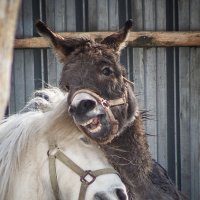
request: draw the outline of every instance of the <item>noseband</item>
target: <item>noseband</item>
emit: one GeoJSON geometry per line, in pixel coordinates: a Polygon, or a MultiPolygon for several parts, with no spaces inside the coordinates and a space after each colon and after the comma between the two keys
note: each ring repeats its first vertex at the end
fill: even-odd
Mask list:
{"type": "Polygon", "coordinates": [[[49,160],[49,171],[51,184],[54,195],[56,200],[60,200],[59,193],[59,189],[57,177],[56,168],[56,159],[58,159],[60,161],[74,172],[80,177],[81,186],[78,200],[85,200],[85,197],[88,186],[94,182],[98,176],[108,174],[117,174],[119,173],[112,168],[107,168],[91,171],[93,170],[84,170],[81,168],[68,157],[54,144],[50,144],[49,147],[48,153],[47,153],[49,160]],[[87,179],[89,178],[90,180],[88,181],[87,179]]]}
{"type": "MultiPolygon", "coordinates": [[[[75,92],[72,97],[71,100],[78,94],[81,93],[86,93],[90,95],[95,98],[98,103],[101,104],[109,118],[112,129],[111,131],[111,135],[114,137],[117,133],[119,128],[119,124],[118,120],[116,120],[111,109],[111,107],[122,105],[124,105],[124,103],[127,107],[128,97],[128,92],[127,83],[135,85],[134,84],[134,83],[130,81],[124,77],[123,78],[125,86],[125,90],[121,98],[114,99],[108,100],[103,98],[99,95],[93,91],[89,89],[81,89],[75,92]]],[[[84,132],[83,128],[78,124],[76,124],[79,128],[80,129],[84,132]]],[[[113,138],[111,137],[110,139],[112,140],[113,138]]]]}

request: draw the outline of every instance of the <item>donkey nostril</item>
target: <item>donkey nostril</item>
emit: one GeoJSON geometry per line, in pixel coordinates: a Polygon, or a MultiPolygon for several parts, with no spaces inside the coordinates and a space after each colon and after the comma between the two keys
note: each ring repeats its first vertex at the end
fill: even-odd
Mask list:
{"type": "Polygon", "coordinates": [[[85,113],[84,114],[89,111],[93,109],[95,107],[96,103],[95,101],[91,100],[83,100],[79,103],[77,111],[81,113],[85,113]]]}
{"type": "Polygon", "coordinates": [[[127,200],[127,196],[124,191],[125,190],[121,189],[117,188],[116,191],[117,196],[119,200],[127,200]]]}

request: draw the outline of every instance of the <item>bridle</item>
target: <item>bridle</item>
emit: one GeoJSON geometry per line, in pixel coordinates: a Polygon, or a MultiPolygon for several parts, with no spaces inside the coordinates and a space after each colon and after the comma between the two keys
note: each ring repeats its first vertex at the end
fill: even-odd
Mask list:
{"type": "MultiPolygon", "coordinates": [[[[122,97],[115,99],[108,100],[103,98],[95,92],[90,89],[82,89],[78,90],[74,93],[70,99],[70,102],[77,94],[82,93],[86,93],[90,95],[95,98],[98,103],[101,104],[105,111],[110,121],[111,127],[112,127],[110,139],[109,141],[113,139],[117,133],[119,128],[119,124],[118,120],[116,120],[111,109],[111,107],[122,105],[126,105],[127,108],[128,104],[128,85],[127,83],[134,85],[135,84],[124,77],[122,77],[124,81],[125,86],[125,90],[122,96],[122,97]]],[[[81,125],[77,124],[76,124],[81,131],[85,132],[81,125]]],[[[99,141],[100,143],[104,143],[103,141],[99,141]]]]}
{"type": "Polygon", "coordinates": [[[98,176],[104,175],[107,174],[117,174],[118,176],[118,172],[112,168],[107,168],[91,171],[93,170],[84,170],[75,163],[67,156],[63,153],[63,151],[59,149],[55,143],[49,144],[49,149],[47,153],[49,160],[49,171],[51,184],[55,199],[58,200],[60,200],[59,192],[59,188],[58,183],[56,169],[56,159],[58,159],[60,161],[74,172],[80,177],[81,186],[78,200],[85,200],[85,197],[88,186],[94,182],[98,176]],[[87,178],[89,178],[92,180],[87,180],[87,178]]]}

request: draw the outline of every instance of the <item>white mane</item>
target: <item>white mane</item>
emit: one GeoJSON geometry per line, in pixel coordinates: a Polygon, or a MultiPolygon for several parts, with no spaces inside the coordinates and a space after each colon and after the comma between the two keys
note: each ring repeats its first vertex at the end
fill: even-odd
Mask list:
{"type": "MultiPolygon", "coordinates": [[[[35,137],[46,129],[46,130],[53,125],[48,121],[45,124],[45,120],[51,119],[51,123],[55,123],[63,114],[67,115],[65,110],[66,106],[66,99],[60,90],[54,88],[56,97],[56,100],[50,104],[44,104],[44,102],[41,103],[41,106],[45,105],[46,106],[38,109],[46,110],[45,111],[49,109],[50,111],[44,113],[40,110],[32,112],[28,112],[20,114],[16,114],[8,118],[1,121],[0,124],[0,180],[0,189],[1,199],[5,199],[5,196],[7,192],[11,187],[14,178],[16,173],[20,167],[21,160],[23,157],[23,152],[25,152],[30,139],[34,136],[35,137]],[[58,103],[56,102],[60,102],[56,109],[51,109],[58,103]],[[49,119],[49,114],[51,116],[49,119]]],[[[28,108],[32,107],[29,105],[35,102],[31,100],[26,107],[28,108]]]]}
{"type": "MultiPolygon", "coordinates": [[[[48,158],[47,153],[49,149],[48,141],[55,141],[59,148],[77,164],[85,170],[94,170],[111,167],[104,155],[97,146],[91,143],[85,144],[80,138],[84,137],[74,123],[67,113],[67,97],[58,89],[54,88],[55,93],[51,91],[47,88],[47,97],[51,98],[46,101],[44,96],[39,96],[44,94],[44,90],[40,93],[35,94],[35,99],[30,101],[27,105],[21,112],[1,121],[0,124],[0,199],[4,200],[19,199],[40,199],[47,200],[54,199],[54,195],[52,190],[48,168],[48,158]]],[[[86,199],[92,200],[97,195],[107,195],[107,199],[118,199],[116,191],[120,190],[125,195],[126,191],[124,186],[119,177],[115,174],[110,174],[101,176],[88,188],[86,199]]],[[[76,174],[71,172],[69,168],[64,167],[61,162],[56,162],[59,187],[63,199],[77,199],[76,186],[80,191],[80,177],[76,174]]]]}

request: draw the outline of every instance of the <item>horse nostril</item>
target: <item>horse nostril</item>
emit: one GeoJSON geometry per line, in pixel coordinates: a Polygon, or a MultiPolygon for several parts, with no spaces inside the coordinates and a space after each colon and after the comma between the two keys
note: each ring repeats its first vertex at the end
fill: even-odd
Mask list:
{"type": "Polygon", "coordinates": [[[76,107],[74,106],[70,106],[68,112],[69,110],[69,112],[72,116],[76,111],[76,107]]]}
{"type": "Polygon", "coordinates": [[[77,108],[77,112],[81,113],[79,114],[84,114],[91,110],[95,107],[96,103],[95,101],[91,100],[81,100],[77,108]]]}
{"type": "Polygon", "coordinates": [[[127,196],[124,191],[125,190],[121,189],[117,188],[116,190],[116,194],[119,200],[127,200],[127,196]]]}

